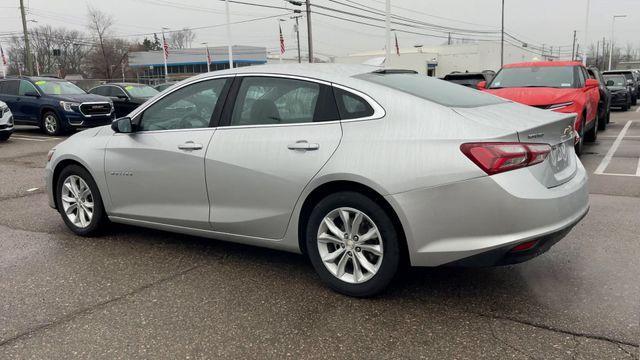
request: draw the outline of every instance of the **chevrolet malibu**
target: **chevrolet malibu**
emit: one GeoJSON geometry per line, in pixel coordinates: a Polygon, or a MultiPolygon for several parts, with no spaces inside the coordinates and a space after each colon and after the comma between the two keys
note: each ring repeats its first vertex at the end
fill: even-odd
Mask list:
{"type": "Polygon", "coordinates": [[[69,229],[83,237],[99,233],[110,221],[306,254],[321,279],[337,292],[362,298],[384,291],[402,266],[491,266],[522,262],[544,253],[584,217],[589,209],[586,172],[573,150],[575,115],[544,111],[408,71],[330,64],[247,67],[205,74],[191,78],[158,95],[112,125],[86,130],[68,139],[49,152],[46,176],[50,205],[58,210],[69,229]]]}

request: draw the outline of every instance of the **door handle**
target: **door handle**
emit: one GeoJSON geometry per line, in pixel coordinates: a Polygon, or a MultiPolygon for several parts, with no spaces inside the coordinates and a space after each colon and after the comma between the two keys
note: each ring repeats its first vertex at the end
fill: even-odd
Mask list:
{"type": "Polygon", "coordinates": [[[316,143],[309,143],[308,141],[304,140],[300,140],[293,144],[290,144],[286,147],[290,150],[294,150],[309,151],[318,150],[320,146],[316,143]]]}
{"type": "Polygon", "coordinates": [[[178,144],[178,149],[188,151],[199,150],[203,148],[203,146],[204,145],[195,143],[192,141],[188,141],[183,144],[179,145],[178,144]]]}

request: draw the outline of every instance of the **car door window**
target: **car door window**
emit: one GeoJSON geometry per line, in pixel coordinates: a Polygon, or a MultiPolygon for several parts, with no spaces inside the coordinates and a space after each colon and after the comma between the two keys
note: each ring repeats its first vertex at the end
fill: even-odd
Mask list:
{"type": "Polygon", "coordinates": [[[94,94],[105,96],[109,96],[109,87],[102,86],[96,88],[91,91],[94,94]]]}
{"type": "Polygon", "coordinates": [[[18,95],[19,85],[19,81],[15,80],[7,80],[9,81],[5,81],[3,86],[2,89],[3,94],[8,95],[18,95]]]}
{"type": "Polygon", "coordinates": [[[225,86],[227,79],[216,79],[200,82],[190,85],[175,91],[161,99],[146,109],[142,115],[140,126],[140,130],[162,130],[179,129],[200,128],[209,127],[210,122],[217,104],[225,86]]]}
{"type": "Polygon", "coordinates": [[[265,77],[245,77],[242,81],[234,107],[230,125],[255,125],[278,124],[313,123],[321,87],[318,83],[293,79],[265,77]]]}
{"type": "Polygon", "coordinates": [[[28,93],[37,93],[37,91],[33,84],[27,81],[23,80],[20,81],[19,90],[19,96],[24,96],[28,93]]]}
{"type": "Polygon", "coordinates": [[[114,86],[109,86],[108,89],[108,96],[114,97],[125,98],[127,97],[123,90],[118,87],[114,86]]]}

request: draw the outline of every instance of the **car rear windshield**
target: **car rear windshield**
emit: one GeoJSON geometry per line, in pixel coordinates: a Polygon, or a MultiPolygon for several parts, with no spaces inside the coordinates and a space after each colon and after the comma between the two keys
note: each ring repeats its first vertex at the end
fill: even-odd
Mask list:
{"type": "Polygon", "coordinates": [[[354,77],[398,90],[447,107],[463,107],[465,108],[478,107],[503,103],[506,101],[494,96],[472,89],[423,75],[410,73],[383,74],[379,73],[365,73],[354,77]]]}
{"type": "Polygon", "coordinates": [[[153,97],[154,96],[159,93],[159,91],[149,86],[143,85],[126,85],[124,88],[132,97],[147,98],[153,97]]]}
{"type": "Polygon", "coordinates": [[[36,80],[35,84],[42,92],[48,95],[72,95],[85,94],[86,92],[77,86],[72,83],[65,81],[61,81],[53,80],[55,81],[45,80],[36,80]]]}
{"type": "Polygon", "coordinates": [[[634,78],[632,73],[630,72],[608,72],[605,74],[610,75],[622,75],[628,80],[633,80],[634,78]]]}
{"type": "Polygon", "coordinates": [[[563,88],[574,88],[578,87],[576,67],[572,66],[542,66],[538,67],[526,67],[504,68],[500,71],[492,81],[489,87],[491,89],[522,87],[540,87],[563,88]]]}
{"type": "Polygon", "coordinates": [[[626,85],[626,78],[622,75],[604,75],[605,83],[609,86],[614,86],[625,87],[626,85]],[[609,84],[609,81],[613,81],[613,85],[609,84]]]}

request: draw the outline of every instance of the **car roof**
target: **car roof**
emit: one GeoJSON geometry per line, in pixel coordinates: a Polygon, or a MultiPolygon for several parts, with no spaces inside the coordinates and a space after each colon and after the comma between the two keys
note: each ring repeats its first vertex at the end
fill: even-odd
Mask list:
{"type": "Polygon", "coordinates": [[[241,74],[268,74],[298,76],[338,83],[353,82],[360,82],[360,80],[356,80],[353,76],[382,69],[377,66],[327,63],[315,63],[313,64],[276,64],[258,65],[222,70],[198,75],[194,78],[206,78],[226,75],[241,74]]]}
{"type": "Polygon", "coordinates": [[[616,74],[629,73],[633,73],[633,70],[607,70],[609,71],[604,71],[604,74],[616,74]]]}
{"type": "Polygon", "coordinates": [[[98,86],[104,86],[109,85],[121,87],[130,86],[148,86],[145,84],[136,83],[122,82],[115,82],[111,83],[108,83],[100,85],[98,86]]]}
{"type": "Polygon", "coordinates": [[[503,68],[512,68],[533,67],[556,67],[579,66],[583,66],[582,62],[574,61],[541,61],[537,62],[525,62],[509,64],[503,66],[503,68]]]}

